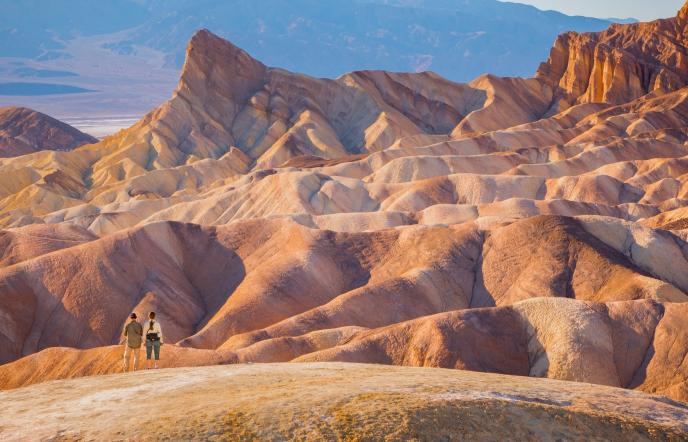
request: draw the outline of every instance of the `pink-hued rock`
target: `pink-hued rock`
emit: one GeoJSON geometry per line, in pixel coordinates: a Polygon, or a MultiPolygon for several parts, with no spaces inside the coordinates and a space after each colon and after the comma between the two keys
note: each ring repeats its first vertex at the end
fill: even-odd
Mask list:
{"type": "Polygon", "coordinates": [[[66,151],[71,150],[85,144],[96,143],[97,139],[47,115],[26,108],[16,107],[0,107],[0,157],[12,157],[44,150],[66,151]]]}

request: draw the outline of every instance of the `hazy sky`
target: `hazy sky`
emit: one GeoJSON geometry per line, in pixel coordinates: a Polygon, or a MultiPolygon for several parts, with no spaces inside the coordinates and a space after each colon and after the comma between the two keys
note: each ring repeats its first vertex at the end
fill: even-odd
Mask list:
{"type": "Polygon", "coordinates": [[[602,18],[625,18],[632,17],[644,21],[674,16],[684,3],[684,0],[509,0],[513,2],[530,4],[544,10],[556,10],[571,15],[581,15],[602,18]]]}

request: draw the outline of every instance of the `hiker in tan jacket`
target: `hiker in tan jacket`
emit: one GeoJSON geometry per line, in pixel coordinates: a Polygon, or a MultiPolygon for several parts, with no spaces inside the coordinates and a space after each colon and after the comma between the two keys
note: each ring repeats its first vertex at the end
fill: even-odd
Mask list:
{"type": "Polygon", "coordinates": [[[131,355],[133,355],[134,362],[133,369],[134,371],[138,369],[138,363],[140,351],[142,343],[143,327],[137,320],[137,316],[135,312],[130,315],[130,322],[126,324],[123,331],[123,335],[126,341],[125,344],[123,366],[123,371],[125,372],[129,371],[131,355]]]}

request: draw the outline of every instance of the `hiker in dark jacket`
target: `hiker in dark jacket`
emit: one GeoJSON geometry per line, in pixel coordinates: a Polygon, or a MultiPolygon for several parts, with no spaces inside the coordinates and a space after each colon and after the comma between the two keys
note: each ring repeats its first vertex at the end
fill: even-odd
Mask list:
{"type": "Polygon", "coordinates": [[[130,316],[130,322],[128,322],[124,328],[123,333],[126,341],[125,345],[123,367],[124,372],[129,371],[131,355],[134,359],[133,371],[137,370],[140,351],[142,343],[143,327],[137,320],[137,315],[133,312],[130,316]]]}
{"type": "Polygon", "coordinates": [[[155,312],[150,312],[149,316],[149,320],[146,324],[146,346],[147,368],[150,369],[152,352],[154,355],[155,359],[153,368],[158,368],[158,363],[160,359],[160,348],[163,344],[163,337],[161,327],[158,321],[155,320],[156,316],[155,312]]]}

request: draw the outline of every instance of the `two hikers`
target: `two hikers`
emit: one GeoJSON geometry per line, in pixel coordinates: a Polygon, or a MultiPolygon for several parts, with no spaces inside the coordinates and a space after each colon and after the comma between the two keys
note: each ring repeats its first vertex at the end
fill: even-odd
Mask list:
{"type": "MultiPolygon", "coordinates": [[[[124,328],[123,333],[125,340],[125,345],[123,367],[124,372],[129,371],[130,365],[130,361],[133,355],[134,362],[133,371],[137,370],[140,351],[143,340],[144,332],[144,326],[137,321],[137,314],[132,313],[129,321],[124,328]]],[[[156,315],[154,311],[149,314],[149,320],[145,325],[145,332],[146,354],[147,361],[146,368],[151,368],[151,356],[155,356],[154,368],[158,368],[158,362],[160,358],[160,348],[163,343],[162,331],[159,322],[155,320],[156,315]]]]}

